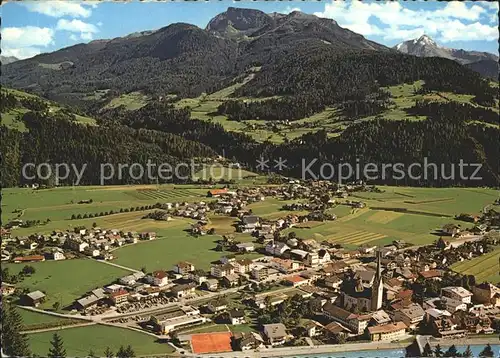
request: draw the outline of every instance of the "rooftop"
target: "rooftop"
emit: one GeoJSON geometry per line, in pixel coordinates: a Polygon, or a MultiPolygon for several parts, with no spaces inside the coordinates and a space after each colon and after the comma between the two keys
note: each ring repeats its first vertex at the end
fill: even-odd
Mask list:
{"type": "Polygon", "coordinates": [[[390,333],[402,330],[405,330],[407,327],[405,323],[401,322],[394,322],[396,323],[392,323],[384,325],[369,327],[368,329],[370,334],[390,333]]]}

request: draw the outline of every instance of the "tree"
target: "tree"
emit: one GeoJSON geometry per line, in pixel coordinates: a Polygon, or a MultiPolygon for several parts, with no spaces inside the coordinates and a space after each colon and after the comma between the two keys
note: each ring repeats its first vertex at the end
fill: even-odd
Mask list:
{"type": "Polygon", "coordinates": [[[98,355],[97,357],[92,349],[90,349],[88,354],[87,357],[88,358],[98,358],[98,355]]]}
{"type": "Polygon", "coordinates": [[[64,348],[62,338],[56,333],[54,333],[51,342],[51,347],[49,350],[47,357],[52,358],[62,358],[66,357],[66,351],[64,348]]]}
{"type": "Polygon", "coordinates": [[[9,356],[29,356],[30,354],[28,338],[24,335],[20,333],[23,327],[22,318],[14,306],[9,304],[6,308],[2,310],[1,321],[2,328],[1,343],[4,353],[9,356]]]}
{"type": "Polygon", "coordinates": [[[61,302],[57,301],[55,302],[54,302],[53,306],[52,306],[55,311],[58,311],[60,308],[60,303],[61,302]]]}
{"type": "Polygon", "coordinates": [[[470,345],[468,345],[462,356],[465,357],[470,358],[468,357],[473,357],[473,353],[471,349],[470,345]]]}
{"type": "Polygon", "coordinates": [[[487,344],[483,350],[479,353],[479,357],[494,357],[494,353],[490,344],[487,344]]]}
{"type": "Polygon", "coordinates": [[[438,344],[437,344],[434,350],[434,353],[436,357],[441,357],[443,356],[443,352],[441,346],[438,344]]]}
{"type": "Polygon", "coordinates": [[[122,346],[121,345],[117,353],[117,358],[130,358],[135,357],[135,353],[130,345],[129,345],[125,348],[122,346]]]}
{"type": "Polygon", "coordinates": [[[453,345],[448,348],[448,350],[444,353],[444,357],[457,357],[458,355],[458,353],[455,345],[453,345]]]}
{"type": "Polygon", "coordinates": [[[109,347],[106,347],[106,348],[104,352],[104,356],[107,358],[113,358],[114,356],[114,354],[109,347]]]}
{"type": "Polygon", "coordinates": [[[141,270],[145,275],[147,272],[147,270],[145,266],[143,266],[142,265],[141,270]]]}
{"type": "Polygon", "coordinates": [[[26,275],[30,275],[35,273],[36,271],[36,270],[33,266],[25,265],[22,270],[22,273],[26,275]]]}
{"type": "Polygon", "coordinates": [[[422,355],[422,357],[431,357],[433,356],[433,352],[431,347],[429,343],[427,343],[424,348],[422,355]]]}

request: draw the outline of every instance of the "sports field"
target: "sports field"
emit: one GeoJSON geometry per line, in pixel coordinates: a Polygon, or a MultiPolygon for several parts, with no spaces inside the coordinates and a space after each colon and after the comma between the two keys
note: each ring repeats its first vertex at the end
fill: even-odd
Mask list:
{"type": "MultiPolygon", "coordinates": [[[[100,325],[92,325],[92,326],[62,329],[57,331],[63,341],[68,357],[86,357],[91,349],[96,356],[104,356],[104,352],[107,346],[116,354],[120,346],[124,346],[131,345],[136,355],[156,355],[169,354],[173,352],[173,348],[166,343],[158,343],[155,338],[146,334],[126,329],[100,325]]],[[[28,336],[32,352],[40,356],[47,356],[50,346],[50,341],[54,333],[52,330],[48,332],[29,334],[28,336]]]]}
{"type": "Polygon", "coordinates": [[[500,283],[500,247],[495,250],[485,255],[470,260],[466,260],[455,264],[450,268],[459,273],[473,275],[475,276],[477,282],[482,282],[487,281],[496,284],[500,283]]]}
{"type": "Polygon", "coordinates": [[[228,352],[232,351],[231,344],[231,338],[232,334],[229,332],[219,332],[215,333],[206,333],[196,334],[192,335],[191,340],[192,347],[195,354],[216,353],[228,352]]]}
{"type": "MultiPolygon", "coordinates": [[[[19,283],[15,286],[29,289],[31,291],[38,290],[43,291],[46,295],[46,301],[41,306],[41,308],[51,308],[55,302],[60,302],[61,308],[72,303],[76,299],[80,298],[83,294],[91,290],[110,283],[122,276],[126,275],[129,271],[101,263],[91,259],[73,259],[75,260],[49,261],[28,264],[35,268],[36,272],[19,283]]],[[[8,268],[11,274],[15,274],[22,270],[25,264],[18,264],[10,263],[1,265],[8,268]]]]}

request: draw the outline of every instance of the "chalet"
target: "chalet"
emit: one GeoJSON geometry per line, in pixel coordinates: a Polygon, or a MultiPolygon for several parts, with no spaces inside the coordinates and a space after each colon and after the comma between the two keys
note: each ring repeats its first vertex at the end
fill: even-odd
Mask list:
{"type": "Polygon", "coordinates": [[[168,284],[168,276],[166,272],[164,271],[155,271],[151,273],[153,274],[147,276],[146,278],[147,282],[153,285],[158,286],[164,286],[168,284]]]}
{"type": "Polygon", "coordinates": [[[261,265],[255,265],[251,270],[251,277],[258,281],[261,281],[269,277],[269,271],[267,266],[261,265]]]}
{"type": "Polygon", "coordinates": [[[214,313],[225,311],[228,307],[228,302],[226,299],[222,298],[218,298],[209,302],[206,306],[209,312],[214,313]]]}
{"type": "Polygon", "coordinates": [[[88,246],[84,248],[84,253],[89,256],[94,257],[95,257],[99,256],[100,252],[101,251],[94,246],[88,246]]]}
{"type": "Polygon", "coordinates": [[[498,307],[500,306],[500,289],[494,285],[489,283],[483,283],[472,287],[473,297],[474,301],[481,304],[488,305],[492,305],[498,307]]]}
{"type": "Polygon", "coordinates": [[[368,330],[370,337],[371,341],[389,341],[398,340],[405,337],[405,333],[407,326],[402,322],[395,322],[393,323],[389,323],[384,325],[369,327],[368,330]]]}
{"type": "Polygon", "coordinates": [[[240,252],[253,252],[255,249],[255,245],[252,243],[246,242],[248,243],[240,243],[236,245],[237,250],[240,252]]]}
{"type": "Polygon", "coordinates": [[[194,284],[180,284],[182,285],[177,285],[172,288],[171,292],[175,297],[179,298],[189,296],[191,296],[195,294],[195,289],[196,285],[194,284]]]}
{"type": "Polygon", "coordinates": [[[156,233],[154,232],[144,232],[139,234],[139,238],[142,240],[152,240],[156,239],[156,233]]]}
{"type": "Polygon", "coordinates": [[[388,323],[391,322],[391,319],[387,312],[386,312],[383,310],[379,310],[375,312],[372,315],[370,323],[372,325],[383,325],[388,323]]]}
{"type": "Polygon", "coordinates": [[[253,263],[253,261],[249,259],[239,259],[241,260],[236,260],[232,263],[230,264],[234,267],[235,273],[244,274],[250,272],[250,267],[253,263]]]}
{"type": "Polygon", "coordinates": [[[466,304],[470,304],[471,303],[471,299],[473,295],[474,294],[462,287],[456,286],[452,286],[448,287],[442,288],[441,293],[442,296],[450,298],[455,300],[460,301],[466,304]]]}
{"type": "Polygon", "coordinates": [[[290,246],[289,248],[285,243],[281,242],[275,242],[273,241],[266,245],[265,249],[268,254],[275,256],[281,256],[288,250],[290,250],[290,246]]]}
{"type": "Polygon", "coordinates": [[[415,330],[420,323],[424,318],[425,312],[421,306],[415,302],[411,304],[398,310],[394,314],[394,321],[402,321],[410,330],[415,330]]]}
{"type": "Polygon", "coordinates": [[[319,264],[323,264],[327,263],[331,260],[331,256],[328,250],[322,249],[321,248],[318,252],[318,256],[319,264]]]}
{"type": "Polygon", "coordinates": [[[99,298],[94,295],[89,295],[77,300],[76,300],[74,305],[76,309],[81,310],[85,310],[91,308],[96,307],[99,301],[99,298]]]}
{"type": "Polygon", "coordinates": [[[241,222],[239,226],[238,225],[238,230],[243,233],[250,233],[256,231],[260,226],[260,219],[258,216],[252,215],[245,215],[241,218],[241,222]]]}
{"type": "Polygon", "coordinates": [[[350,335],[352,335],[352,331],[348,328],[337,322],[333,321],[323,327],[323,330],[328,333],[334,335],[338,335],[346,337],[350,335]]]}
{"type": "Polygon", "coordinates": [[[212,264],[211,267],[211,275],[218,278],[221,278],[225,276],[234,274],[235,270],[234,266],[228,263],[224,264],[212,264]]]}
{"type": "Polygon", "coordinates": [[[119,305],[128,301],[129,296],[129,292],[123,289],[122,289],[115,292],[112,292],[109,296],[114,305],[119,305]]]}
{"type": "Polygon", "coordinates": [[[324,279],[323,283],[325,287],[331,288],[335,290],[338,290],[340,287],[343,281],[339,276],[333,275],[334,276],[329,276],[324,279]]]}
{"type": "Polygon", "coordinates": [[[242,351],[257,349],[261,347],[263,347],[264,342],[262,338],[259,334],[252,332],[248,333],[236,333],[235,332],[234,337],[236,344],[236,346],[242,351]]]}
{"type": "Polygon", "coordinates": [[[232,325],[243,324],[245,323],[245,313],[243,310],[233,309],[229,311],[229,316],[230,322],[232,325]]]}
{"type": "Polygon", "coordinates": [[[45,301],[46,295],[42,292],[38,290],[29,293],[25,295],[21,298],[21,301],[27,305],[37,307],[42,303],[45,301]]]}
{"type": "Polygon", "coordinates": [[[283,273],[288,273],[299,270],[300,268],[300,264],[299,262],[287,259],[273,258],[271,260],[271,266],[277,270],[283,273]]]}
{"type": "Polygon", "coordinates": [[[203,289],[214,292],[218,289],[219,283],[217,279],[208,279],[201,284],[201,285],[203,289]]]}
{"type": "Polygon", "coordinates": [[[286,342],[287,338],[286,328],[284,324],[280,323],[276,323],[274,324],[267,324],[263,325],[263,332],[268,342],[271,346],[275,346],[284,344],[286,342]]]}
{"type": "Polygon", "coordinates": [[[425,279],[431,279],[439,281],[441,280],[444,274],[444,271],[442,270],[430,270],[426,271],[422,271],[418,273],[420,277],[424,278],[425,279]]]}
{"type": "Polygon", "coordinates": [[[239,282],[239,275],[237,274],[230,274],[222,277],[222,283],[223,283],[225,287],[233,287],[238,286],[239,282]]]}
{"type": "Polygon", "coordinates": [[[182,261],[173,266],[173,270],[174,272],[182,275],[186,275],[195,270],[195,269],[194,265],[186,261],[182,261]]]}
{"type": "Polygon", "coordinates": [[[207,276],[204,271],[200,270],[196,270],[194,271],[189,273],[188,278],[189,276],[189,279],[200,285],[207,280],[207,276]]]}
{"type": "Polygon", "coordinates": [[[447,224],[446,224],[442,227],[441,232],[446,235],[452,236],[452,237],[459,233],[460,231],[460,225],[456,225],[451,223],[447,224]]]}

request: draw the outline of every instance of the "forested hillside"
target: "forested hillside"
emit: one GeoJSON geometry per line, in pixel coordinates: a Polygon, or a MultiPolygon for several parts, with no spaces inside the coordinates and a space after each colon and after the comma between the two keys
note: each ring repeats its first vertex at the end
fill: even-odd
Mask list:
{"type": "MultiPolygon", "coordinates": [[[[499,113],[498,88],[475,72],[449,59],[417,57],[398,53],[339,26],[335,21],[295,12],[287,15],[268,14],[255,10],[230,9],[212,20],[206,30],[187,24],[174,24],[158,30],[115,39],[94,41],[86,45],[79,45],[4,66],[3,79],[7,85],[40,94],[44,99],[12,91],[2,92],[2,153],[5,153],[2,170],[2,185],[11,186],[29,183],[19,177],[23,163],[62,162],[89,165],[82,183],[98,184],[98,163],[167,162],[171,164],[193,158],[212,158],[223,154],[255,170],[257,157],[284,158],[289,162],[285,175],[300,175],[302,160],[320,159],[316,164],[345,162],[402,163],[406,165],[427,159],[438,164],[455,163],[460,160],[482,164],[482,181],[426,179],[399,181],[388,177],[378,182],[412,185],[498,185],[499,113]]],[[[114,180],[114,184],[132,182],[130,177],[114,180]]]]}

